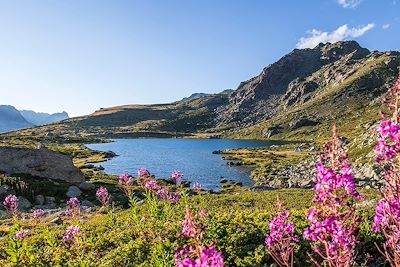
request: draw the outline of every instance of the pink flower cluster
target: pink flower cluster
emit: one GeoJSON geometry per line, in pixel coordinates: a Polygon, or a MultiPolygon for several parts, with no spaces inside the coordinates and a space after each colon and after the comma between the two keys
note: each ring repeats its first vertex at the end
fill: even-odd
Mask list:
{"type": "Polygon", "coordinates": [[[119,184],[123,186],[131,186],[133,184],[133,180],[131,176],[127,173],[125,173],[119,176],[119,184]]]}
{"type": "Polygon", "coordinates": [[[38,218],[44,215],[45,213],[45,211],[41,209],[37,209],[33,211],[33,218],[38,218]]]}
{"type": "Polygon", "coordinates": [[[206,246],[200,247],[200,251],[198,252],[191,246],[186,245],[186,246],[177,250],[175,255],[176,261],[175,259],[176,266],[181,267],[224,267],[225,265],[223,260],[222,253],[216,251],[214,244],[208,247],[206,246]],[[199,255],[195,258],[192,258],[193,255],[199,255]]]}
{"type": "Polygon", "coordinates": [[[123,191],[127,197],[131,197],[133,190],[132,186],[134,182],[132,176],[127,173],[125,173],[119,176],[119,181],[118,181],[121,186],[123,191]]]}
{"type": "Polygon", "coordinates": [[[3,204],[6,208],[10,215],[16,215],[18,211],[18,198],[14,195],[8,195],[3,202],[3,204]]]}
{"type": "Polygon", "coordinates": [[[266,237],[265,242],[267,246],[271,253],[271,255],[275,261],[279,266],[293,266],[294,260],[293,254],[299,240],[295,233],[295,227],[293,222],[289,221],[291,216],[291,215],[288,211],[284,209],[281,203],[278,198],[277,205],[281,213],[270,222],[269,227],[270,233],[266,237]]]}
{"type": "Polygon", "coordinates": [[[103,207],[108,206],[109,202],[109,194],[106,188],[102,186],[97,190],[96,195],[96,197],[99,202],[100,202],[103,207]]]}
{"type": "Polygon", "coordinates": [[[395,157],[398,153],[400,149],[400,144],[399,140],[400,136],[400,128],[398,124],[393,122],[390,120],[385,120],[387,121],[382,121],[377,129],[377,133],[379,134],[378,141],[375,151],[377,153],[376,160],[377,163],[386,162],[395,157]]]}
{"type": "MultiPolygon", "coordinates": [[[[356,235],[358,218],[355,213],[354,204],[348,199],[360,199],[361,197],[356,188],[351,168],[349,165],[347,154],[345,153],[334,126],[332,141],[327,146],[328,155],[322,155],[322,159],[325,160],[325,164],[321,162],[317,163],[317,173],[316,184],[314,188],[316,195],[314,198],[315,207],[308,211],[307,218],[310,223],[310,227],[304,230],[304,238],[313,241],[314,252],[322,259],[328,262],[330,266],[353,266],[355,259],[355,248],[358,241],[356,235]]],[[[315,258],[310,256],[316,266],[321,266],[315,258]]]]}
{"type": "Polygon", "coordinates": [[[74,217],[78,215],[80,211],[80,204],[79,200],[75,197],[71,198],[67,201],[68,209],[66,213],[69,216],[74,217]]]}
{"type": "Polygon", "coordinates": [[[202,189],[200,188],[202,188],[200,183],[199,182],[195,182],[193,188],[193,189],[198,191],[202,189]]]}
{"type": "Polygon", "coordinates": [[[146,189],[151,191],[155,191],[159,189],[160,189],[160,187],[157,181],[153,179],[149,180],[145,182],[145,187],[146,189]]]}
{"type": "Polygon", "coordinates": [[[201,215],[199,214],[193,214],[189,208],[186,208],[185,218],[183,224],[183,228],[179,236],[181,238],[186,238],[190,240],[188,245],[187,243],[182,247],[177,249],[175,255],[175,262],[176,266],[181,267],[224,267],[225,265],[223,260],[222,253],[216,251],[214,245],[206,246],[202,246],[203,234],[205,228],[202,223],[198,222],[199,218],[203,218],[209,214],[203,211],[201,215]]]}
{"type": "Polygon", "coordinates": [[[77,208],[79,205],[79,201],[76,197],[72,197],[74,198],[71,198],[67,201],[67,205],[72,209],[73,208],[77,208]]]}
{"type": "Polygon", "coordinates": [[[400,192],[399,159],[398,155],[400,150],[400,118],[399,114],[400,94],[400,73],[396,84],[389,92],[390,99],[385,101],[390,109],[393,113],[391,118],[387,118],[383,113],[383,119],[376,131],[378,134],[378,143],[375,149],[376,153],[376,161],[381,167],[384,177],[385,186],[382,191],[382,198],[377,205],[372,230],[376,232],[381,232],[387,240],[383,245],[383,249],[382,253],[391,266],[397,266],[400,261],[400,192]]]}
{"type": "Polygon", "coordinates": [[[183,175],[180,171],[174,170],[172,173],[170,178],[172,182],[173,181],[175,184],[179,184],[181,181],[183,177],[183,175]]]}
{"type": "Polygon", "coordinates": [[[144,168],[140,168],[138,171],[138,176],[141,177],[146,178],[151,176],[150,172],[146,169],[144,168]]]}
{"type": "Polygon", "coordinates": [[[80,228],[79,226],[70,226],[66,229],[66,233],[63,236],[63,240],[66,242],[70,242],[75,239],[75,236],[81,233],[80,228]]]}
{"type": "Polygon", "coordinates": [[[30,233],[30,231],[25,229],[17,232],[16,233],[14,239],[17,240],[21,241],[27,237],[30,233]]]}

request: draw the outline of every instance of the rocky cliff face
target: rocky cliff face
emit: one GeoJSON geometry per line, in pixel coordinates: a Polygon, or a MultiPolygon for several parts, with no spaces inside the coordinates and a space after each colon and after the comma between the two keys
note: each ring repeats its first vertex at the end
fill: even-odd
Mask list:
{"type": "Polygon", "coordinates": [[[0,171],[8,175],[19,174],[27,174],[43,178],[49,178],[55,180],[61,180],[70,183],[77,184],[85,181],[83,174],[73,164],[72,160],[69,156],[61,154],[57,152],[51,151],[45,148],[36,149],[20,148],[14,148],[2,147],[0,150],[0,171]]]}
{"type": "Polygon", "coordinates": [[[368,49],[360,47],[358,43],[354,41],[321,44],[312,49],[296,49],[276,62],[268,66],[257,76],[245,82],[242,82],[231,96],[227,106],[220,109],[219,119],[221,123],[239,122],[245,125],[250,125],[270,118],[282,111],[282,107],[299,103],[304,100],[304,96],[333,82],[339,82],[344,79],[344,75],[349,74],[349,66],[356,67],[358,60],[366,60],[370,53],[368,49]],[[328,75],[321,77],[320,71],[328,75]]]}

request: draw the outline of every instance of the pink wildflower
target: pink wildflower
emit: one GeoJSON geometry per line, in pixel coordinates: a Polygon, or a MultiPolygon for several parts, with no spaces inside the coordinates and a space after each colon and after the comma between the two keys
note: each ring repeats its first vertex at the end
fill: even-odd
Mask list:
{"type": "Polygon", "coordinates": [[[15,235],[14,239],[17,240],[21,241],[22,240],[26,238],[30,233],[30,231],[28,230],[22,230],[18,232],[15,235]]]}
{"type": "Polygon", "coordinates": [[[222,253],[216,251],[213,244],[209,247],[202,245],[203,235],[205,228],[198,220],[205,217],[200,216],[191,212],[189,208],[186,208],[185,219],[183,223],[183,227],[182,231],[178,237],[188,239],[190,243],[185,245],[182,247],[177,249],[175,255],[175,262],[176,266],[181,267],[206,267],[210,266],[215,267],[224,267],[225,265],[222,257],[222,253]]]}
{"type": "Polygon", "coordinates": [[[384,176],[385,185],[382,191],[382,199],[378,202],[374,219],[373,231],[382,233],[387,240],[383,245],[383,250],[379,249],[391,266],[397,266],[400,261],[400,192],[399,159],[398,155],[400,150],[400,118],[399,114],[400,94],[400,71],[399,77],[394,87],[389,92],[390,99],[384,101],[393,113],[390,119],[384,113],[382,116],[382,121],[376,131],[378,135],[378,143],[375,149],[377,155],[375,160],[380,166],[384,176]]]}
{"type": "Polygon", "coordinates": [[[100,202],[103,207],[106,206],[108,206],[109,200],[109,194],[106,188],[102,186],[97,190],[96,195],[96,197],[99,202],[100,202]]]}
{"type": "Polygon", "coordinates": [[[14,195],[8,195],[3,202],[3,204],[6,208],[9,213],[10,214],[15,216],[18,211],[18,198],[14,195]]]}
{"type": "MultiPolygon", "coordinates": [[[[358,218],[356,214],[354,205],[348,199],[360,199],[361,197],[356,188],[351,168],[348,162],[348,158],[341,143],[334,125],[332,141],[326,145],[327,155],[323,154],[321,156],[325,162],[316,163],[317,171],[316,183],[314,189],[315,195],[314,199],[315,207],[309,210],[307,217],[311,225],[304,232],[304,238],[314,242],[314,251],[319,257],[328,262],[330,266],[352,266],[355,262],[355,248],[358,242],[356,235],[358,231],[357,224],[358,218]]],[[[310,256],[315,265],[322,266],[314,257],[310,256]]]]}
{"type": "Polygon", "coordinates": [[[154,193],[160,198],[164,200],[167,199],[168,199],[169,194],[169,190],[166,188],[162,188],[158,190],[154,193]]]}
{"type": "Polygon", "coordinates": [[[209,246],[211,247],[204,246],[200,248],[200,253],[196,253],[192,248],[186,249],[185,248],[177,250],[175,257],[175,262],[176,266],[181,267],[224,267],[225,265],[223,260],[222,253],[216,251],[214,245],[209,246]],[[194,253],[198,258],[190,258],[194,253]]]}
{"type": "Polygon", "coordinates": [[[183,177],[182,173],[176,170],[174,170],[171,175],[170,179],[176,184],[179,184],[181,181],[183,177]]]}
{"type": "Polygon", "coordinates": [[[195,190],[201,190],[201,184],[199,182],[195,182],[193,188],[195,190]]]}
{"type": "Polygon", "coordinates": [[[33,218],[38,218],[44,215],[45,211],[41,209],[37,209],[33,211],[33,218]]]}
{"type": "Polygon", "coordinates": [[[120,185],[131,185],[133,183],[133,179],[132,178],[128,173],[125,173],[119,176],[119,181],[118,181],[120,185]]]}
{"type": "Polygon", "coordinates": [[[63,240],[67,242],[74,240],[75,236],[81,233],[80,228],[79,226],[69,226],[66,230],[66,232],[63,237],[63,240]]]}
{"type": "Polygon", "coordinates": [[[151,191],[155,191],[159,189],[160,187],[157,182],[156,180],[152,179],[150,180],[145,182],[145,188],[151,191]]]}
{"type": "Polygon", "coordinates": [[[143,178],[149,177],[151,176],[149,171],[148,170],[144,168],[140,168],[138,171],[138,176],[141,177],[145,177],[143,178]]]}
{"type": "Polygon", "coordinates": [[[289,221],[291,215],[282,205],[278,198],[277,203],[280,214],[270,222],[269,227],[270,233],[266,237],[265,242],[267,246],[271,253],[272,257],[278,265],[282,267],[287,266],[293,266],[294,262],[294,257],[293,255],[294,251],[298,246],[297,244],[299,240],[295,233],[294,223],[289,221]]]}
{"type": "Polygon", "coordinates": [[[71,198],[67,201],[68,206],[72,209],[73,208],[75,208],[79,206],[79,200],[75,197],[71,198]]]}
{"type": "Polygon", "coordinates": [[[180,199],[180,194],[178,193],[170,193],[168,197],[169,200],[175,203],[178,203],[180,199]]]}

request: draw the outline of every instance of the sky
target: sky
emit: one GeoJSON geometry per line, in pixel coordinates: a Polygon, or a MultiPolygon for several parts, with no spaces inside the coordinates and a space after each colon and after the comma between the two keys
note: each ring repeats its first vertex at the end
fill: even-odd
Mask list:
{"type": "Polygon", "coordinates": [[[129,104],[144,104],[172,102],[196,92],[215,93],[228,89],[235,89],[240,83],[260,73],[263,67],[274,62],[295,48],[312,48],[320,42],[333,42],[343,40],[355,40],[370,50],[400,50],[400,0],[288,0],[284,1],[252,0],[204,0],[198,1],[176,0],[112,0],[66,0],[25,0],[0,0],[0,104],[14,105],[19,109],[29,109],[42,112],[53,112],[66,111],[72,116],[88,114],[100,108],[129,104]]]}

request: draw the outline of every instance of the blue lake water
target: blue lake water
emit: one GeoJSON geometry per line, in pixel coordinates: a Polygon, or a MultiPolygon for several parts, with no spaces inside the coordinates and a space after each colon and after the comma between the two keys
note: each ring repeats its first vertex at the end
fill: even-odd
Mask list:
{"type": "Polygon", "coordinates": [[[201,183],[203,188],[218,190],[220,187],[220,177],[236,181],[242,182],[244,186],[252,186],[252,181],[250,175],[251,169],[248,167],[235,166],[229,167],[225,161],[221,159],[221,155],[212,154],[212,151],[236,148],[243,148],[268,147],[276,143],[263,141],[245,140],[203,139],[118,139],[111,143],[95,144],[89,144],[86,146],[94,150],[107,151],[112,151],[119,155],[119,156],[96,165],[102,165],[107,173],[117,175],[127,172],[135,176],[138,169],[143,167],[147,169],[158,178],[168,178],[173,170],[178,170],[182,172],[184,176],[184,180],[197,181],[201,183]]]}

